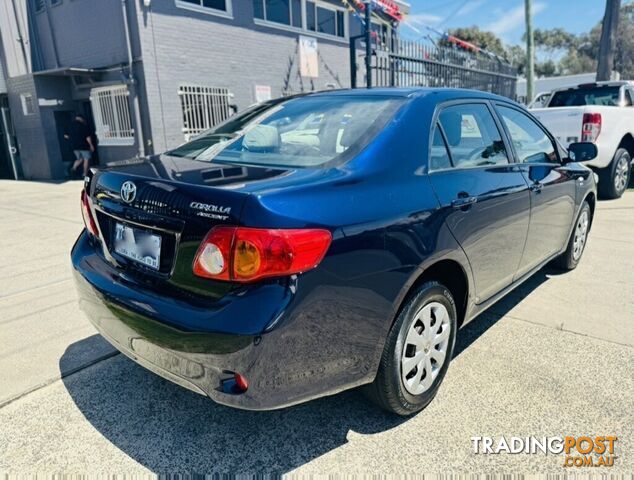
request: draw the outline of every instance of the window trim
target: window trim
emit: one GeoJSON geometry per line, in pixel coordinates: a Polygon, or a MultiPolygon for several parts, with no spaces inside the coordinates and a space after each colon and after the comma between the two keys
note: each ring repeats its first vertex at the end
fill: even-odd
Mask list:
{"type": "MultiPolygon", "coordinates": [[[[318,0],[309,0],[314,3],[315,11],[315,26],[317,26],[317,9],[321,8],[325,10],[335,11],[335,30],[337,30],[337,12],[344,12],[344,19],[343,23],[344,31],[344,35],[340,36],[335,33],[334,35],[327,33],[309,30],[306,24],[305,29],[309,32],[318,34],[326,36],[330,38],[347,39],[348,37],[347,10],[331,4],[322,2],[318,0]]],[[[307,17],[306,15],[307,9],[306,0],[302,0],[304,17],[304,21],[307,17]]]]}
{"type": "MultiPolygon", "coordinates": [[[[306,16],[306,0],[301,0],[301,27],[297,27],[254,17],[253,18],[254,24],[259,26],[277,29],[290,32],[304,34],[341,43],[349,43],[349,13],[345,8],[334,5],[318,0],[312,0],[316,6],[324,7],[328,9],[344,12],[344,37],[315,31],[307,29],[306,16]]],[[[266,18],[266,6],[264,3],[264,15],[266,18]]]]}
{"type": "Polygon", "coordinates": [[[227,11],[210,7],[206,7],[202,5],[196,5],[192,3],[182,0],[174,0],[176,7],[182,9],[191,11],[220,17],[229,19],[233,19],[233,11],[232,0],[225,0],[226,4],[226,10],[227,11]]]}
{"type": "Polygon", "coordinates": [[[493,106],[498,117],[511,150],[514,158],[514,163],[521,165],[546,165],[550,166],[559,165],[563,165],[563,158],[561,154],[559,143],[539,121],[528,112],[511,104],[496,101],[493,106]],[[504,121],[502,114],[498,109],[498,107],[505,107],[516,111],[524,115],[534,122],[538,126],[551,142],[557,156],[558,162],[541,162],[529,163],[520,161],[509,131],[504,121]]]}
{"type": "MultiPolygon", "coordinates": [[[[509,139],[498,115],[490,100],[481,98],[463,98],[445,101],[436,105],[431,121],[429,130],[427,156],[425,165],[427,174],[441,173],[451,171],[480,169],[501,168],[517,165],[516,158],[513,151],[510,150],[509,139]],[[453,166],[449,168],[432,170],[429,165],[431,156],[431,150],[433,143],[433,135],[436,123],[440,124],[439,119],[440,113],[446,108],[458,105],[471,105],[476,104],[484,105],[492,116],[506,150],[508,164],[464,166],[453,166]]],[[[444,135],[444,131],[441,130],[452,165],[453,165],[453,158],[444,135]]]]}

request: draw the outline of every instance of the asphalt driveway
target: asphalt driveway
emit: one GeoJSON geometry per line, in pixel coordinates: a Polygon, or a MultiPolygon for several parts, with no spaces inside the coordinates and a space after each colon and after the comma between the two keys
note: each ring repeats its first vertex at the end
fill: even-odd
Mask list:
{"type": "Polygon", "coordinates": [[[471,436],[618,435],[616,467],[601,473],[634,472],[634,190],[618,201],[600,202],[586,252],[579,269],[563,275],[546,268],[460,332],[456,355],[438,396],[426,410],[411,419],[396,418],[374,408],[356,390],[276,412],[244,412],[223,407],[157,377],[118,354],[100,338],[78,310],[70,272],[69,251],[82,226],[79,205],[80,182],[57,184],[0,181],[0,470],[20,472],[98,472],[103,473],[166,472],[386,473],[465,472],[571,472],[563,468],[560,455],[476,455],[471,452],[471,436]]]}

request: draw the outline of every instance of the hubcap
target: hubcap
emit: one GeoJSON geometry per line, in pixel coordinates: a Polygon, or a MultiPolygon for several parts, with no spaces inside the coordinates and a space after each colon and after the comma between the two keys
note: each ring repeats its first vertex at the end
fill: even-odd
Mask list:
{"type": "Polygon", "coordinates": [[[627,156],[621,156],[617,164],[615,171],[614,183],[616,191],[620,192],[626,188],[628,180],[629,168],[629,162],[627,156]]]}
{"type": "Polygon", "coordinates": [[[587,239],[589,220],[589,216],[587,210],[584,210],[581,214],[576,225],[573,243],[573,258],[576,262],[580,258],[584,248],[587,239]]]}
{"type": "Polygon", "coordinates": [[[420,309],[416,314],[408,332],[403,348],[401,362],[401,372],[402,380],[406,390],[413,395],[418,395],[429,389],[439,373],[446,359],[451,327],[449,314],[445,306],[438,302],[431,302],[420,309]]]}

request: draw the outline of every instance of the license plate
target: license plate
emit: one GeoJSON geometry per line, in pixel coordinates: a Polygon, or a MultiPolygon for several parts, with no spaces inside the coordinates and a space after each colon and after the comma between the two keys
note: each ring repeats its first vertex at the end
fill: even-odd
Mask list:
{"type": "Polygon", "coordinates": [[[115,252],[125,257],[140,263],[158,271],[160,264],[161,237],[140,229],[134,228],[120,223],[116,223],[114,243],[114,248],[115,252]]]}

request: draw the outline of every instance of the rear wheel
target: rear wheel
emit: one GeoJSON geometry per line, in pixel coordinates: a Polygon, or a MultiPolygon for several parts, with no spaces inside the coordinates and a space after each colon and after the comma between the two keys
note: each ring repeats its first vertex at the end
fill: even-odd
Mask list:
{"type": "Polygon", "coordinates": [[[612,161],[609,166],[602,170],[600,174],[599,191],[602,198],[611,199],[621,198],[629,183],[631,158],[629,152],[623,148],[618,148],[612,161]]]}
{"type": "Polygon", "coordinates": [[[450,291],[439,282],[432,281],[422,284],[408,301],[397,318],[388,336],[375,381],[365,389],[371,399],[384,409],[402,415],[409,415],[420,411],[430,403],[436,394],[444,377],[453,353],[457,326],[457,317],[455,303],[450,291]]]}
{"type": "Polygon", "coordinates": [[[566,251],[559,257],[555,261],[556,266],[563,270],[572,270],[576,268],[582,256],[586,244],[591,222],[591,210],[587,201],[584,201],[569,240],[566,251]]]}

